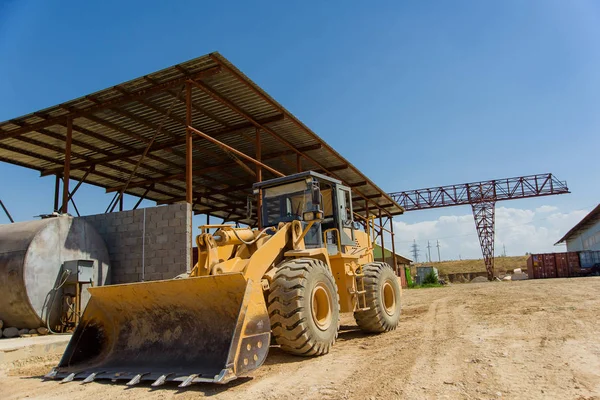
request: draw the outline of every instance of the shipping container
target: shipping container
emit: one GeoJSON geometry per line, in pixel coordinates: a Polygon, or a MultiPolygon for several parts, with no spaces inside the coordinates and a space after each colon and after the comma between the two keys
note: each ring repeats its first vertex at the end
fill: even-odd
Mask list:
{"type": "Polygon", "coordinates": [[[570,277],[577,277],[581,276],[579,254],[576,252],[569,252],[565,254],[567,254],[567,258],[569,274],[570,277]]]}
{"type": "Polygon", "coordinates": [[[600,251],[584,251],[578,252],[535,254],[531,254],[527,261],[527,272],[530,279],[534,279],[564,277],[575,277],[595,275],[600,275],[600,251]]]}
{"type": "Polygon", "coordinates": [[[558,278],[562,278],[569,277],[569,267],[568,262],[567,253],[554,253],[555,262],[556,270],[556,274],[558,278]]]}
{"type": "Polygon", "coordinates": [[[587,268],[600,267],[600,251],[579,251],[580,265],[581,268],[587,268]]]}
{"type": "Polygon", "coordinates": [[[547,254],[543,254],[543,274],[544,278],[555,278],[557,277],[557,273],[554,253],[551,253],[547,254]]]}
{"type": "Polygon", "coordinates": [[[536,254],[531,254],[527,261],[527,267],[528,277],[531,279],[538,279],[543,278],[542,269],[542,255],[536,254]]]}

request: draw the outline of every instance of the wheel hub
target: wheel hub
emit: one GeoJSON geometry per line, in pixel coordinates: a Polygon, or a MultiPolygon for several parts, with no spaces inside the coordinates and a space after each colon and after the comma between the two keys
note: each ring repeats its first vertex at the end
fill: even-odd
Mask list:
{"type": "Polygon", "coordinates": [[[394,314],[396,309],[396,305],[395,292],[391,282],[387,280],[383,283],[382,289],[383,303],[385,312],[392,317],[394,314]]]}
{"type": "Polygon", "coordinates": [[[325,331],[331,326],[332,318],[332,314],[331,297],[328,288],[323,283],[319,283],[314,289],[311,296],[312,310],[312,317],[315,324],[320,330],[325,331]]]}

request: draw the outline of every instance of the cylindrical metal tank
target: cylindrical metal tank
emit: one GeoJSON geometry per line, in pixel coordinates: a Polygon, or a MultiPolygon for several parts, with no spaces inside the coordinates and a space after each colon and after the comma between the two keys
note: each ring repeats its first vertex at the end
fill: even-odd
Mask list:
{"type": "MultiPolygon", "coordinates": [[[[93,260],[93,285],[97,286],[109,283],[109,257],[106,245],[94,227],[82,219],[68,216],[61,216],[40,220],[0,225],[0,319],[4,321],[4,326],[23,328],[35,328],[46,325],[46,319],[49,312],[51,327],[58,323],[60,317],[61,293],[58,292],[51,310],[53,288],[58,284],[62,274],[62,266],[65,261],[78,260],[93,260]]],[[[83,310],[90,296],[84,288],[80,305],[83,310]]]]}

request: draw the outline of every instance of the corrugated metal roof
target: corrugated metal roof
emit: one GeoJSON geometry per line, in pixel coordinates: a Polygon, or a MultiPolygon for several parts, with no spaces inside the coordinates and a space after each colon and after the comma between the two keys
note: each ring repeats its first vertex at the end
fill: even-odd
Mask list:
{"type": "MultiPolygon", "coordinates": [[[[365,199],[372,211],[378,207],[392,215],[402,214],[403,210],[397,203],[349,162],[218,53],[212,53],[52,107],[0,123],[0,160],[40,171],[45,175],[62,173],[68,119],[72,119],[71,179],[81,179],[89,168],[93,168],[84,181],[111,190],[122,187],[126,183],[143,153],[161,125],[160,130],[126,190],[128,194],[140,196],[149,188],[146,198],[162,203],[181,201],[185,195],[185,147],[186,123],[185,83],[193,80],[192,99],[192,126],[251,157],[256,155],[255,136],[257,126],[261,129],[262,161],[285,175],[297,172],[297,153],[301,156],[303,169],[311,169],[340,179],[354,189],[354,208],[364,215],[365,199]]],[[[231,220],[247,221],[244,214],[246,199],[256,178],[248,171],[256,169],[254,165],[244,160],[247,169],[240,165],[241,158],[202,138],[195,136],[193,153],[195,210],[231,220]]],[[[263,168],[263,180],[276,176],[263,168]]]]}
{"type": "Polygon", "coordinates": [[[596,223],[600,220],[600,204],[599,204],[579,222],[564,235],[560,240],[554,244],[557,245],[571,239],[574,236],[584,231],[596,223]]]}

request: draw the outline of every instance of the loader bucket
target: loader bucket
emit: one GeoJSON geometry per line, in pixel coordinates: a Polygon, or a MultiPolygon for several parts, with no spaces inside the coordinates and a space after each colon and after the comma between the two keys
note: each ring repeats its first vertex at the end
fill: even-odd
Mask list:
{"type": "Polygon", "coordinates": [[[236,273],[194,278],[167,280],[89,288],[91,298],[59,364],[45,378],[61,379],[65,382],[80,378],[89,383],[95,379],[127,380],[129,385],[144,381],[152,381],[154,387],[169,381],[181,382],[180,386],[187,386],[194,382],[208,382],[225,383],[260,366],[266,357],[270,341],[270,324],[260,282],[253,282],[236,273]]]}

